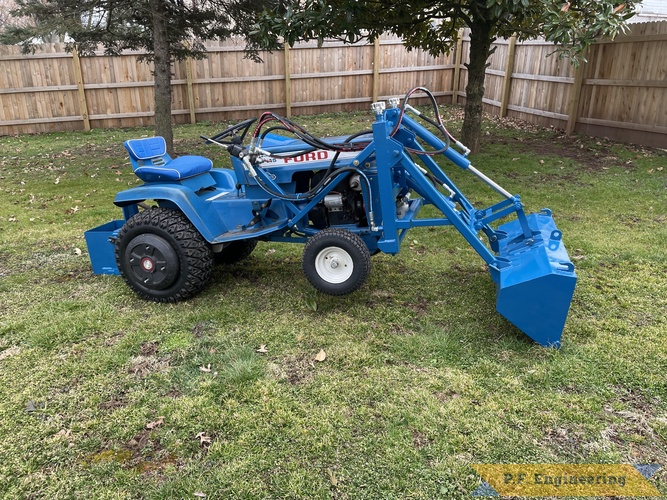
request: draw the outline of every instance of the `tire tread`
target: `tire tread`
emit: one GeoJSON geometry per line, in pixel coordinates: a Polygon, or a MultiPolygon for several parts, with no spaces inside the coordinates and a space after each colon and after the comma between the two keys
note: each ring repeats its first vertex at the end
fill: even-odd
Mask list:
{"type": "Polygon", "coordinates": [[[210,246],[183,213],[175,210],[160,207],[146,210],[135,215],[128,220],[119,231],[115,247],[115,256],[121,275],[127,284],[142,298],[159,302],[171,303],[184,300],[200,292],[209,280],[212,270],[212,252],[210,246]],[[143,227],[150,232],[157,228],[164,231],[174,239],[185,257],[187,278],[180,288],[165,296],[156,296],[139,287],[126,274],[122,265],[121,244],[125,238],[134,236],[135,232],[140,231],[143,227]]]}
{"type": "Polygon", "coordinates": [[[362,286],[370,273],[371,260],[368,248],[360,236],[346,229],[338,228],[327,228],[309,238],[304,249],[302,264],[303,270],[310,284],[320,292],[335,296],[342,296],[353,292],[362,286]],[[355,268],[351,283],[337,284],[330,284],[321,279],[315,269],[314,260],[320,249],[327,246],[340,246],[345,249],[352,251],[355,268]]]}

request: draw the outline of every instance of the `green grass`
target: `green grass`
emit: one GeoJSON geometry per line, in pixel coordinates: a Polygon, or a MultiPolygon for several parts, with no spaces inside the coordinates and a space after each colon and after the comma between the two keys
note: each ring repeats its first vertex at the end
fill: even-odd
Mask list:
{"type": "MultiPolygon", "coordinates": [[[[0,490],[5,497],[56,498],[194,498],[195,492],[216,498],[466,498],[481,482],[471,463],[667,463],[667,214],[667,155],[596,139],[562,137],[558,132],[491,119],[486,122],[483,152],[473,157],[474,164],[510,191],[520,193],[529,212],[550,207],[580,276],[559,352],[538,347],[494,311],[494,286],[484,264],[453,228],[412,230],[398,256],[375,255],[368,284],[350,296],[335,298],[316,293],[301,274],[301,246],[263,242],[242,264],[216,267],[211,284],[196,298],[174,305],[151,304],[136,297],[119,277],[92,275],[82,232],[122,215],[111,203],[115,192],[137,184],[122,147],[123,140],[153,133],[149,130],[113,130],[0,138],[0,490]],[[326,361],[314,361],[320,349],[326,350],[326,361]],[[255,352],[264,343],[268,353],[255,352]]],[[[222,125],[177,126],[177,152],[209,155],[219,167],[230,164],[225,151],[204,146],[197,136],[216,132],[222,125]]],[[[370,113],[298,118],[309,130],[321,135],[350,133],[370,126],[370,113]]],[[[495,195],[470,176],[454,170],[450,174],[476,204],[495,202],[495,195]]],[[[662,468],[653,481],[664,495],[667,491],[667,475],[662,468]]]]}

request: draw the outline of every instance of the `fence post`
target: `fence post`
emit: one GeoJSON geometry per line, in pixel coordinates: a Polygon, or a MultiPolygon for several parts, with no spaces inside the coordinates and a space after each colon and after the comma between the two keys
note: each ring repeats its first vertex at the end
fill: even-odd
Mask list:
{"type": "Polygon", "coordinates": [[[578,115],[581,92],[586,66],[586,58],[588,55],[588,49],[585,49],[582,55],[582,60],[577,69],[576,69],[574,82],[571,91],[569,108],[568,113],[568,119],[566,129],[566,135],[571,135],[575,129],[578,115]]]}
{"type": "Polygon", "coordinates": [[[464,30],[459,28],[458,33],[455,54],[454,68],[453,89],[452,104],[458,104],[459,81],[460,79],[460,68],[462,56],[462,50],[463,38],[464,30]]]}
{"type": "Polygon", "coordinates": [[[196,122],[196,116],[194,96],[193,87],[193,82],[192,59],[188,57],[185,61],[186,73],[186,77],[188,100],[189,111],[190,117],[190,123],[195,124],[196,122]]]}
{"type": "Polygon", "coordinates": [[[507,115],[507,111],[511,88],[511,81],[514,64],[516,43],[517,37],[515,33],[509,38],[508,56],[506,64],[504,80],[503,81],[503,86],[501,102],[500,117],[504,117],[507,115]]]}
{"type": "Polygon", "coordinates": [[[372,103],[378,102],[379,98],[379,76],[380,54],[380,42],[379,37],[374,40],[373,72],[372,95],[372,103]]]}
{"type": "Polygon", "coordinates": [[[85,131],[90,131],[91,129],[88,110],[86,100],[80,59],[76,47],[72,51],[74,69],[77,82],[79,100],[84,128],[85,131]]]}
{"type": "Polygon", "coordinates": [[[291,85],[290,75],[291,71],[290,64],[290,52],[289,45],[285,42],[284,49],[284,56],[285,78],[285,92],[286,114],[287,117],[291,117],[292,94],[291,85]]]}

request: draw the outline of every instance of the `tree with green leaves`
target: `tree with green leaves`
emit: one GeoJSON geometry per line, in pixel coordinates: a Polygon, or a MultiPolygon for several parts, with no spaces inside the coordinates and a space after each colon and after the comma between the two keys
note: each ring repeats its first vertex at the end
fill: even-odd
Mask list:
{"type": "Polygon", "coordinates": [[[636,0],[349,0],[288,0],[278,9],[264,12],[250,35],[250,48],[255,49],[278,49],[283,42],[292,45],[299,41],[312,40],[337,39],[352,43],[365,39],[372,41],[386,31],[400,36],[408,49],[421,48],[436,56],[450,51],[456,44],[460,28],[470,28],[470,56],[467,64],[468,78],[462,140],[474,151],[479,149],[481,130],[485,72],[488,59],[492,53],[491,45],[498,38],[508,38],[515,34],[518,40],[541,37],[556,44],[560,53],[577,63],[583,49],[600,37],[614,37],[623,29],[626,20],[633,15],[636,0]]]}
{"type": "Polygon", "coordinates": [[[235,34],[245,34],[256,19],[256,13],[271,6],[271,0],[16,0],[17,8],[11,13],[17,17],[30,18],[33,23],[5,27],[1,40],[5,43],[21,43],[25,52],[30,51],[38,40],[51,39],[55,34],[66,42],[68,50],[75,48],[82,55],[93,55],[101,43],[107,54],[114,55],[128,49],[145,51],[143,58],[154,63],[155,133],[165,138],[169,151],[173,153],[173,137],[171,115],[171,64],[173,60],[205,57],[205,49],[202,40],[227,38],[235,34]]]}

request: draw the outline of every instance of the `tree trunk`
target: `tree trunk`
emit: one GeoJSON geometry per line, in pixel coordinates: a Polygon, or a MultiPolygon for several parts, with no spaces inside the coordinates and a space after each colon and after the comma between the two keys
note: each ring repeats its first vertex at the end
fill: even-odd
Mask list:
{"type": "Polygon", "coordinates": [[[465,114],[462,129],[462,142],[475,153],[480,147],[484,89],[485,72],[492,42],[491,31],[493,26],[492,22],[483,20],[471,24],[470,60],[467,65],[468,71],[468,82],[466,88],[466,95],[465,114]]]}
{"type": "Polygon", "coordinates": [[[167,14],[162,0],[150,0],[149,4],[152,12],[152,21],[154,61],[154,72],[155,134],[164,137],[169,154],[173,156],[173,134],[171,116],[171,57],[166,18],[167,14]]]}

